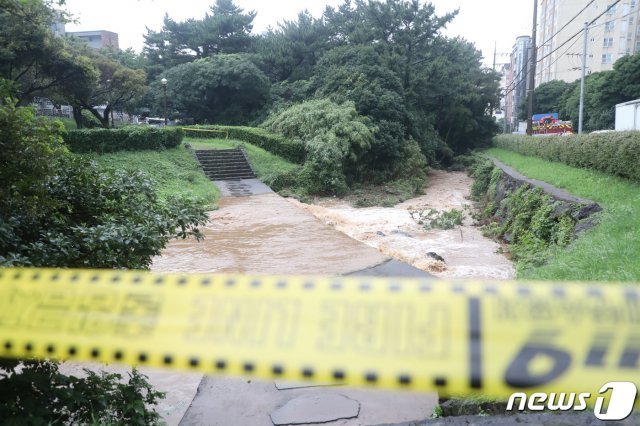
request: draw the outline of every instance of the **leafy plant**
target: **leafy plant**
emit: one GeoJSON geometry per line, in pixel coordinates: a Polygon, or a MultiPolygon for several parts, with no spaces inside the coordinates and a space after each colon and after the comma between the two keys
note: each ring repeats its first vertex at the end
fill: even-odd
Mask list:
{"type": "Polygon", "coordinates": [[[373,133],[368,125],[368,121],[357,113],[353,103],[349,102],[339,105],[327,100],[305,102],[291,107],[272,117],[262,125],[270,131],[280,134],[289,139],[301,141],[306,147],[307,155],[301,175],[301,186],[309,193],[344,194],[348,189],[348,182],[360,173],[362,164],[358,161],[370,147],[373,140],[373,133]]]}
{"type": "Polygon", "coordinates": [[[640,132],[626,131],[628,132],[615,132],[581,135],[573,135],[569,137],[550,136],[533,138],[520,135],[500,135],[494,138],[494,146],[516,152],[523,155],[534,156],[550,161],[560,162],[574,167],[594,169],[605,173],[630,179],[640,182],[640,169],[638,165],[640,161],[640,132]]]}
{"type": "Polygon", "coordinates": [[[6,424],[116,424],[143,425],[158,424],[161,416],[152,408],[166,395],[162,392],[155,391],[148,381],[148,377],[133,369],[126,380],[119,374],[102,372],[98,374],[85,368],[86,377],[82,378],[61,374],[57,363],[46,361],[18,360],[0,359],[0,419],[6,424]]]}
{"type": "Polygon", "coordinates": [[[410,211],[411,216],[418,224],[422,225],[426,230],[433,229],[441,229],[445,230],[452,229],[463,224],[464,212],[461,210],[453,209],[445,211],[439,211],[435,209],[430,209],[428,210],[414,210],[410,211]]]}

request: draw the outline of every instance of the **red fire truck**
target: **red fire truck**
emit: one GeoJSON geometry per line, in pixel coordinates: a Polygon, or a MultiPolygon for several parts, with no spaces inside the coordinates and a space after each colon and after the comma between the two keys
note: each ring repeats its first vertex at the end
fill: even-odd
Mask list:
{"type": "Polygon", "coordinates": [[[557,113],[548,113],[544,114],[535,114],[532,118],[532,135],[561,135],[572,134],[573,132],[572,122],[559,120],[557,113]]]}

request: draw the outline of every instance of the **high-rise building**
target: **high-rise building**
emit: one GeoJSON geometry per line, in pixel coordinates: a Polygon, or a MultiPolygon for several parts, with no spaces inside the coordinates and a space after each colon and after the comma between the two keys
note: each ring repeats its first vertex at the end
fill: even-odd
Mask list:
{"type": "Polygon", "coordinates": [[[101,30],[99,31],[92,31],[70,32],[65,33],[71,36],[76,37],[86,42],[88,46],[97,49],[108,47],[119,48],[118,34],[113,32],[101,30]]]}
{"type": "Polygon", "coordinates": [[[537,52],[536,86],[552,80],[575,81],[581,77],[584,39],[584,24],[598,18],[589,28],[587,42],[587,50],[586,67],[587,73],[611,70],[617,58],[640,51],[640,33],[639,10],[636,0],[623,0],[614,5],[615,0],[540,0],[538,21],[537,52]]]}
{"type": "Polygon", "coordinates": [[[512,50],[509,67],[505,70],[507,74],[505,96],[505,119],[507,123],[508,131],[517,131],[519,127],[518,112],[519,114],[519,107],[523,99],[526,98],[529,84],[529,68],[530,64],[529,57],[531,53],[531,36],[521,36],[517,38],[512,50]]]}

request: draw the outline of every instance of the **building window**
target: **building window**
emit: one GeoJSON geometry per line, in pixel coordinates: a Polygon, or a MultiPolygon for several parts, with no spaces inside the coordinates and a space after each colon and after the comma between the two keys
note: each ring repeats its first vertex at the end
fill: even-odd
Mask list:
{"type": "Polygon", "coordinates": [[[620,32],[622,33],[626,33],[628,28],[628,22],[626,21],[622,21],[620,25],[621,25],[620,32]]]}
{"type": "Polygon", "coordinates": [[[620,38],[619,43],[619,51],[624,51],[626,48],[626,38],[620,38]]]}
{"type": "Polygon", "coordinates": [[[613,38],[611,37],[605,37],[603,40],[603,46],[604,48],[608,48],[613,46],[613,38]]]}
{"type": "Polygon", "coordinates": [[[609,5],[607,9],[607,14],[610,15],[614,14],[616,10],[616,4],[611,4],[613,5],[609,5]]]}
{"type": "Polygon", "coordinates": [[[611,64],[612,62],[612,54],[608,53],[602,55],[602,63],[605,64],[611,64]]]}
{"type": "Polygon", "coordinates": [[[604,28],[606,32],[609,32],[614,30],[615,26],[615,21],[609,21],[605,23],[605,27],[604,28]]]}

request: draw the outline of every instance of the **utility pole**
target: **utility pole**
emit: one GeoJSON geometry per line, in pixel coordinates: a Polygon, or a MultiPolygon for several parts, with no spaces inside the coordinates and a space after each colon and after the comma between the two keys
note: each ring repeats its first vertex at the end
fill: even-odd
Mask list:
{"type": "Polygon", "coordinates": [[[527,135],[532,135],[533,131],[532,122],[535,79],[537,56],[536,40],[537,34],[537,0],[534,0],[533,20],[532,39],[532,45],[530,58],[531,62],[530,67],[528,98],[528,108],[527,131],[527,135]]]}
{"type": "Polygon", "coordinates": [[[588,27],[589,23],[585,21],[584,28],[584,40],[582,58],[582,68],[581,77],[580,94],[579,113],[578,134],[582,134],[583,124],[584,97],[585,89],[586,60],[587,58],[588,36],[588,27]]]}
{"type": "Polygon", "coordinates": [[[494,42],[494,50],[493,65],[492,69],[495,71],[496,64],[497,48],[497,42],[494,42]]]}

